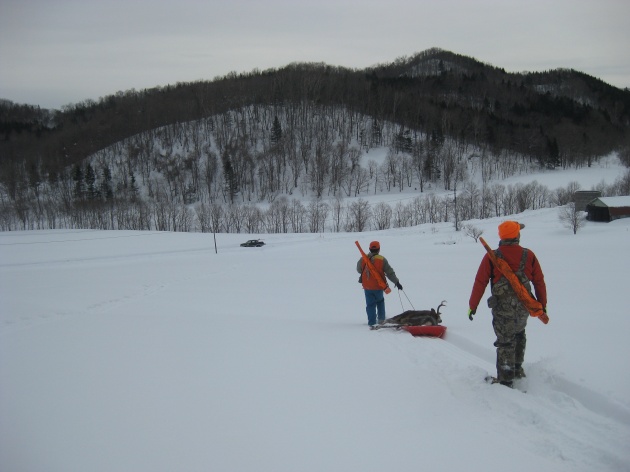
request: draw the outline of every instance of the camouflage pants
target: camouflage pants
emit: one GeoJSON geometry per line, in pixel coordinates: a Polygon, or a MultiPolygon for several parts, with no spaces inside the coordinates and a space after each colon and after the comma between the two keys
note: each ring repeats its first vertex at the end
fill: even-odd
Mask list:
{"type": "Polygon", "coordinates": [[[492,308],[493,326],[496,337],[495,345],[497,354],[496,364],[497,372],[497,378],[501,381],[509,382],[513,380],[515,375],[515,369],[521,366],[524,360],[526,344],[526,337],[525,330],[529,316],[528,312],[513,293],[490,297],[487,304],[492,308]]]}

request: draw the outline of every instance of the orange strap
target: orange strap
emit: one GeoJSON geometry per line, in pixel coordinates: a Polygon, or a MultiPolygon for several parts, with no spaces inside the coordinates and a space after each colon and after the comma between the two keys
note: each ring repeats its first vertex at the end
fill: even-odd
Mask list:
{"type": "Polygon", "coordinates": [[[532,317],[537,317],[545,324],[549,323],[549,318],[543,310],[542,304],[532,297],[530,294],[520,281],[507,262],[503,259],[498,258],[494,252],[489,246],[484,239],[480,237],[479,239],[485,248],[490,258],[493,263],[507,279],[520,301],[521,301],[532,317]]]}

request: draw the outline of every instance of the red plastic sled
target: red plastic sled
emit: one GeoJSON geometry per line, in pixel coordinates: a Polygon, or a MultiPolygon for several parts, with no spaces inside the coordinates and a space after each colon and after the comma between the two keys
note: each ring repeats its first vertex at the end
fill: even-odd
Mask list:
{"type": "Polygon", "coordinates": [[[445,335],[446,327],[441,325],[427,325],[425,326],[403,326],[404,329],[414,336],[425,336],[441,338],[445,335]]]}

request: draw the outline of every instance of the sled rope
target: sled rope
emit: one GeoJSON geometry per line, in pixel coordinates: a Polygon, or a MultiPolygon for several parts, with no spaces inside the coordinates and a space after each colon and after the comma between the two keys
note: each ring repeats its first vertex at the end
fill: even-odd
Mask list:
{"type": "Polygon", "coordinates": [[[403,312],[405,311],[401,295],[399,294],[402,292],[409,303],[412,309],[415,310],[415,308],[408,297],[404,291],[405,290],[398,290],[399,299],[401,304],[401,307],[403,312]]]}

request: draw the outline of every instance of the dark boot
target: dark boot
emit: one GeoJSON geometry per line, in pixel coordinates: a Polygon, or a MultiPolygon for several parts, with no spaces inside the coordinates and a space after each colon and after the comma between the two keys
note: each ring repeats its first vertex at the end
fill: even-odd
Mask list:
{"type": "Polygon", "coordinates": [[[485,380],[489,383],[494,384],[498,384],[506,386],[510,388],[513,388],[513,381],[499,380],[498,378],[491,376],[487,376],[485,380]]]}

